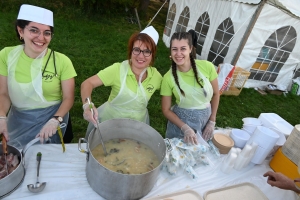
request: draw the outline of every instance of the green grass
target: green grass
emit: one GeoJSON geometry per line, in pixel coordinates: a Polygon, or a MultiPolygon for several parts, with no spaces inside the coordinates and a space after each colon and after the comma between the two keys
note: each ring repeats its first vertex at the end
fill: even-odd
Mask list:
{"type": "MultiPolygon", "coordinates": [[[[50,48],[65,54],[71,59],[78,75],[76,78],[76,89],[74,105],[70,112],[72,117],[74,136],[73,142],[78,142],[78,138],[84,137],[88,123],[82,117],[83,112],[80,94],[80,84],[87,78],[95,74],[100,70],[116,62],[120,62],[126,59],[127,43],[131,34],[139,29],[138,24],[130,24],[125,20],[126,12],[113,16],[92,16],[86,17],[80,11],[69,8],[65,8],[64,13],[61,8],[54,14],[55,18],[55,34],[50,46],[50,48]]],[[[284,96],[270,95],[262,96],[253,89],[246,89],[244,88],[239,96],[221,96],[219,109],[217,116],[217,127],[229,127],[242,128],[242,118],[247,117],[258,117],[260,113],[271,112],[279,115],[291,124],[294,125],[299,123],[300,115],[298,110],[300,103],[299,97],[290,95],[284,96]]],[[[158,30],[160,36],[155,66],[163,75],[169,69],[170,65],[169,54],[169,50],[162,41],[162,36],[167,14],[167,5],[161,11],[151,24],[158,30]]],[[[14,22],[17,16],[18,9],[5,10],[0,11],[0,49],[5,47],[19,44],[14,31],[14,22]]],[[[160,104],[160,95],[157,91],[150,100],[148,108],[150,116],[151,126],[164,136],[167,121],[162,114],[160,104]]],[[[107,100],[111,89],[104,86],[93,90],[92,99],[96,106],[99,106],[107,100]]],[[[163,3],[151,1],[148,14],[152,18],[163,3]]],[[[142,21],[142,27],[146,26],[149,21],[142,21]]]]}

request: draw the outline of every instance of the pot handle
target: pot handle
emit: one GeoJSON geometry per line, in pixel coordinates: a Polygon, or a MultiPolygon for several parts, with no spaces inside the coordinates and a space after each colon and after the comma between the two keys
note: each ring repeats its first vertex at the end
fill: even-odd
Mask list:
{"type": "Polygon", "coordinates": [[[36,138],[32,140],[28,143],[27,143],[23,149],[22,148],[21,152],[23,159],[23,166],[25,166],[25,154],[26,152],[31,146],[41,140],[40,139],[39,137],[37,138],[36,138]]]}
{"type": "Polygon", "coordinates": [[[166,144],[167,150],[167,152],[171,152],[174,148],[173,149],[173,145],[170,141],[169,138],[165,138],[164,140],[166,144]]]}
{"type": "Polygon", "coordinates": [[[88,144],[86,139],[84,138],[79,138],[78,145],[78,150],[82,153],[84,153],[88,154],[89,152],[87,150],[88,148],[88,144]],[[82,141],[86,143],[86,150],[81,148],[81,143],[82,141]]]}

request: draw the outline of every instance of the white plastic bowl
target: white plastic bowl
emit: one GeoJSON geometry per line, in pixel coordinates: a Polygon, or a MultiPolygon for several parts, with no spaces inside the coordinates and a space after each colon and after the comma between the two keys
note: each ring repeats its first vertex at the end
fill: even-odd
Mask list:
{"type": "Polygon", "coordinates": [[[249,139],[250,138],[250,134],[247,132],[243,130],[239,129],[232,129],[230,136],[234,141],[234,146],[242,149],[242,147],[243,149],[246,143],[249,139]]]}
{"type": "Polygon", "coordinates": [[[251,117],[245,117],[247,118],[243,118],[242,120],[244,123],[244,124],[248,125],[252,125],[261,126],[262,125],[262,121],[260,119],[251,117]]]}
{"type": "Polygon", "coordinates": [[[246,131],[251,135],[253,134],[257,126],[258,125],[244,124],[242,129],[246,131]]]}

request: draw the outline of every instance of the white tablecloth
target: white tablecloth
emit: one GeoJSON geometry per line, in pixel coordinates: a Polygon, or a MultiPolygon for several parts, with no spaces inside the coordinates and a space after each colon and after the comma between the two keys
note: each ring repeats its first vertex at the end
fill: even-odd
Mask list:
{"type": "MultiPolygon", "coordinates": [[[[62,153],[61,145],[55,145],[51,144],[43,145],[38,144],[29,148],[25,155],[25,164],[26,174],[23,183],[12,193],[4,198],[8,200],[23,199],[56,199],[98,199],[102,199],[88,184],[85,173],[86,159],[86,154],[78,151],[78,144],[66,144],[66,153],[62,153]],[[27,185],[36,182],[36,166],[37,168],[36,156],[37,152],[42,152],[42,159],[40,169],[40,182],[47,182],[45,189],[39,193],[32,193],[27,189],[27,185]]],[[[270,169],[267,160],[261,165],[249,166],[239,171],[234,170],[229,174],[225,174],[220,171],[221,162],[211,159],[212,166],[200,166],[196,168],[199,178],[196,182],[185,174],[181,174],[174,177],[169,176],[165,171],[161,172],[154,187],[145,198],[154,197],[158,195],[162,195],[187,189],[191,189],[203,196],[207,191],[218,188],[245,182],[249,182],[257,186],[270,200],[284,200],[282,199],[296,200],[298,197],[294,192],[280,189],[270,186],[266,183],[266,179],[262,175],[270,169]]]]}

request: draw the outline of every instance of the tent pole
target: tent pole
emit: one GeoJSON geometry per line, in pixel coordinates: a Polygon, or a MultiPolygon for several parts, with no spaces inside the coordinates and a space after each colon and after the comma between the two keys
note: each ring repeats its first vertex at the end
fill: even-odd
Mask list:
{"type": "Polygon", "coordinates": [[[147,25],[145,28],[147,28],[152,22],[157,15],[165,4],[166,4],[168,0],[166,0],[157,12],[151,20],[147,25]]]}
{"type": "Polygon", "coordinates": [[[136,8],[134,8],[136,16],[140,30],[141,31],[142,30],[140,22],[138,13],[136,8]]]}
{"type": "Polygon", "coordinates": [[[242,39],[238,48],[237,49],[236,53],[233,58],[231,63],[235,66],[239,58],[244,47],[255,24],[261,12],[263,7],[267,0],[262,0],[260,4],[256,10],[250,22],[242,39]]]}

